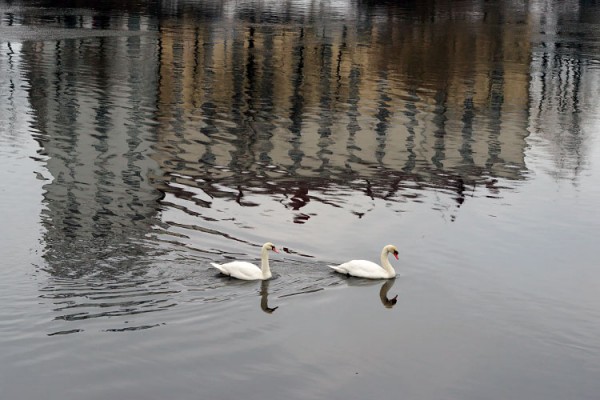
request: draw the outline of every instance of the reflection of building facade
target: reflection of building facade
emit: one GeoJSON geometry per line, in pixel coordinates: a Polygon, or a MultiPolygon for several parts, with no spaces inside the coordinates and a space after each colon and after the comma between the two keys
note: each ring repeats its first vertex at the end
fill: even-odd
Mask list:
{"type": "Polygon", "coordinates": [[[157,160],[167,174],[170,169],[187,176],[210,175],[212,179],[225,179],[232,186],[244,184],[244,179],[265,175],[265,164],[286,170],[288,180],[322,179],[342,183],[354,177],[374,180],[401,175],[426,181],[449,175],[473,182],[484,176],[522,180],[527,131],[529,38],[526,25],[519,30],[502,30],[502,24],[482,23],[482,12],[469,19],[457,22],[440,16],[438,24],[447,24],[447,29],[378,17],[348,26],[342,21],[302,26],[292,24],[256,26],[251,22],[226,28],[220,25],[199,24],[191,18],[182,30],[170,27],[169,19],[162,22],[160,56],[159,116],[160,120],[157,160]],[[166,164],[174,147],[177,154],[177,166],[166,164]],[[499,123],[503,114],[507,123],[499,123]]]}
{"type": "Polygon", "coordinates": [[[20,43],[0,42],[0,96],[4,103],[0,108],[0,143],[4,143],[11,142],[14,132],[18,132],[30,122],[30,113],[24,113],[23,108],[27,109],[27,98],[26,83],[21,74],[23,65],[21,50],[22,45],[20,43]]]}
{"type": "Polygon", "coordinates": [[[569,38],[567,34],[563,39],[564,43],[556,42],[562,31],[569,32],[571,21],[585,22],[589,18],[589,37],[595,37],[595,16],[586,12],[581,1],[570,1],[558,2],[539,0],[529,6],[536,11],[532,23],[540,33],[540,41],[531,51],[531,81],[529,87],[531,101],[529,126],[531,130],[541,137],[551,149],[549,155],[554,158],[555,169],[552,174],[577,176],[586,160],[585,152],[588,147],[583,144],[587,139],[582,125],[587,111],[597,106],[597,94],[600,90],[598,78],[593,76],[597,68],[591,67],[584,61],[586,52],[597,54],[597,48],[585,49],[596,40],[588,41],[585,34],[569,38]]]}
{"type": "Polygon", "coordinates": [[[136,225],[122,224],[127,220],[143,220],[154,213],[156,190],[174,190],[173,180],[189,186],[202,185],[201,179],[226,186],[233,196],[276,179],[279,188],[291,188],[299,199],[332,183],[352,186],[354,181],[369,182],[369,191],[409,182],[461,191],[465,186],[496,178],[520,180],[523,176],[530,103],[530,40],[535,11],[503,12],[500,6],[478,1],[471,10],[430,7],[435,1],[418,3],[410,20],[387,12],[386,6],[356,5],[346,10],[333,1],[324,13],[315,10],[317,2],[296,3],[261,2],[256,10],[242,10],[230,2],[172,2],[166,2],[160,15],[150,21],[138,16],[65,18],[64,24],[72,27],[157,31],[156,36],[147,35],[106,38],[99,41],[59,40],[56,47],[43,42],[26,44],[32,65],[45,65],[45,70],[29,70],[30,80],[39,82],[30,94],[39,132],[53,132],[39,139],[49,157],[48,167],[58,184],[47,184],[48,218],[56,228],[92,237],[103,232],[124,232],[136,225]],[[80,125],[94,127],[90,135],[78,135],[80,125]],[[304,7],[287,13],[280,7],[304,7]],[[497,24],[483,18],[500,18],[497,24]],[[149,177],[158,177],[157,183],[149,183],[149,177]]]}
{"type": "MultiPolygon", "coordinates": [[[[147,179],[156,169],[156,164],[149,155],[154,138],[152,123],[154,112],[153,96],[156,90],[156,38],[151,35],[136,36],[93,39],[68,39],[55,42],[26,42],[23,49],[29,65],[35,66],[26,70],[28,81],[36,83],[31,87],[29,98],[35,113],[34,126],[40,133],[38,140],[47,159],[46,165],[53,178],[51,182],[44,186],[46,203],[45,220],[49,258],[55,252],[61,253],[61,260],[72,256],[75,263],[85,260],[88,251],[105,252],[106,257],[120,257],[123,251],[134,251],[136,238],[141,240],[152,228],[157,210],[156,200],[159,195],[147,179]]],[[[112,28],[128,28],[119,25],[119,21],[111,20],[112,28]]],[[[137,23],[129,18],[127,25],[137,23]]],[[[94,24],[93,18],[86,23],[94,24]]]]}

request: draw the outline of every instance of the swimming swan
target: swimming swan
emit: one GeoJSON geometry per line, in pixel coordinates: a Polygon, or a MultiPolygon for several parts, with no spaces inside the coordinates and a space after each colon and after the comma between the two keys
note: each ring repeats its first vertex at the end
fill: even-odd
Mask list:
{"type": "Polygon", "coordinates": [[[211,263],[212,266],[217,269],[223,274],[232,277],[243,280],[261,280],[270,279],[272,276],[269,265],[268,256],[268,251],[271,250],[278,254],[276,247],[272,243],[268,242],[262,246],[261,255],[261,268],[251,263],[243,261],[233,261],[228,263],[222,264],[211,263]]]}
{"type": "Polygon", "coordinates": [[[375,279],[388,279],[396,276],[396,272],[388,260],[387,256],[391,252],[398,260],[398,249],[393,245],[386,245],[381,252],[381,266],[370,261],[362,260],[352,260],[337,266],[328,265],[330,268],[339,273],[362,278],[375,279]]]}

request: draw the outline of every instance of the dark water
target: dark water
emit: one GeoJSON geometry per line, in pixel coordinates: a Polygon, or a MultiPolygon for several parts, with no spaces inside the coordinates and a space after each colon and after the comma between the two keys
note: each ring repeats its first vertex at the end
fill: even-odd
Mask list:
{"type": "Polygon", "coordinates": [[[600,392],[600,271],[598,264],[600,181],[600,5],[594,1],[458,2],[298,1],[177,1],[145,2],[13,1],[0,3],[0,392],[2,399],[283,399],[597,399],[600,392]],[[402,250],[395,280],[368,282],[330,274],[326,265],[360,257],[377,261],[381,247],[392,242],[402,250]],[[286,249],[270,257],[275,279],[265,282],[237,282],[218,277],[208,263],[233,259],[256,260],[265,240],[286,249]]]}

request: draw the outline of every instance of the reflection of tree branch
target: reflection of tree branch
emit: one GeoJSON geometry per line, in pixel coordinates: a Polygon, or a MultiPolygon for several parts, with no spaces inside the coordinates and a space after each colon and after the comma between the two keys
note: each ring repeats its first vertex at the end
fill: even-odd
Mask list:
{"type": "Polygon", "coordinates": [[[240,206],[245,207],[255,207],[259,204],[252,202],[245,201],[247,202],[242,202],[242,198],[244,197],[244,194],[241,186],[239,184],[237,188],[238,192],[238,193],[235,200],[240,206]]]}

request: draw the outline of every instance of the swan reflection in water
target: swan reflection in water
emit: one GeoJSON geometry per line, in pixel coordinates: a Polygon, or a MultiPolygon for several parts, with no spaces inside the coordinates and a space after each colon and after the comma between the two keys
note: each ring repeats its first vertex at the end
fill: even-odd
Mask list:
{"type": "Polygon", "coordinates": [[[260,306],[262,310],[266,313],[270,314],[274,312],[277,308],[280,308],[277,306],[272,308],[268,306],[268,290],[270,282],[270,280],[265,280],[261,281],[261,287],[260,291],[261,299],[260,306]]]}
{"type": "MultiPolygon", "coordinates": [[[[237,292],[238,291],[243,288],[249,288],[250,286],[254,286],[256,281],[241,280],[229,277],[220,273],[215,274],[215,278],[219,279],[225,287],[234,288],[233,290],[237,292]]],[[[261,299],[260,302],[260,307],[262,311],[269,314],[273,313],[278,307],[269,307],[268,304],[269,287],[271,279],[260,280],[260,291],[259,291],[261,299]]]]}
{"type": "MultiPolygon", "coordinates": [[[[395,283],[395,279],[387,279],[382,285],[379,292],[380,301],[385,308],[391,309],[396,305],[398,294],[391,298],[388,298],[388,293],[395,283]]],[[[260,305],[262,310],[266,313],[272,314],[278,307],[269,307],[268,302],[269,288],[270,280],[263,280],[261,283],[261,287],[260,291],[261,299],[260,305]]],[[[359,279],[351,278],[347,278],[347,281],[350,286],[369,286],[378,283],[377,281],[359,279]]]]}
{"type": "Polygon", "coordinates": [[[389,291],[394,284],[395,283],[395,279],[390,279],[385,281],[383,285],[381,286],[379,294],[380,295],[380,299],[385,308],[393,308],[396,303],[397,303],[397,299],[398,295],[396,294],[393,298],[389,299],[387,296],[389,291]]]}
{"type": "MultiPolygon", "coordinates": [[[[380,300],[383,306],[389,309],[393,308],[396,305],[398,294],[391,298],[388,297],[388,293],[395,283],[395,278],[385,280],[380,289],[379,294],[380,300]]],[[[375,280],[365,279],[350,277],[345,277],[346,283],[350,286],[373,286],[377,284],[382,281],[375,280]]]]}

